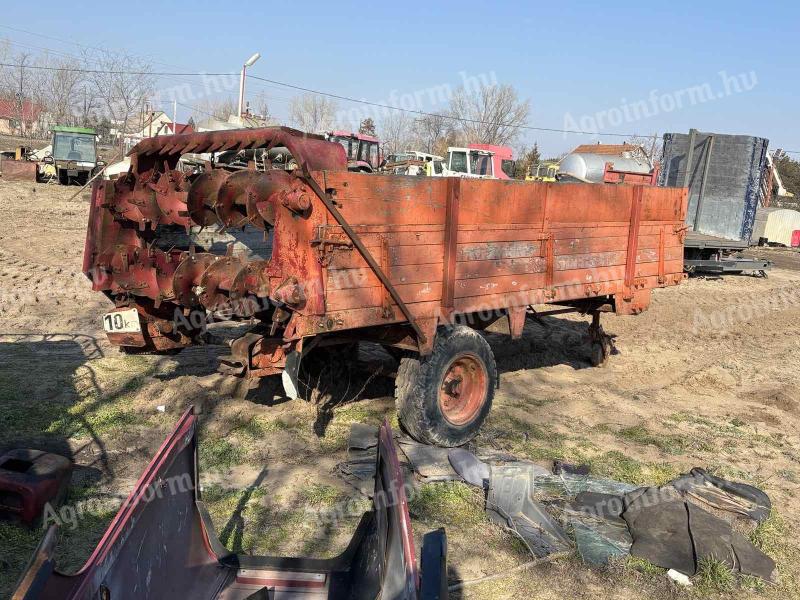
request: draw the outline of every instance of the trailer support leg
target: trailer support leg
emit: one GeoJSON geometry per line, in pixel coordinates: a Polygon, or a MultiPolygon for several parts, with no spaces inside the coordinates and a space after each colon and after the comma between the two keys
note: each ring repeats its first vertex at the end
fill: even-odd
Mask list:
{"type": "Polygon", "coordinates": [[[589,326],[590,356],[590,361],[593,366],[603,366],[614,349],[612,336],[605,333],[600,323],[600,311],[593,311],[591,324],[589,326]]]}

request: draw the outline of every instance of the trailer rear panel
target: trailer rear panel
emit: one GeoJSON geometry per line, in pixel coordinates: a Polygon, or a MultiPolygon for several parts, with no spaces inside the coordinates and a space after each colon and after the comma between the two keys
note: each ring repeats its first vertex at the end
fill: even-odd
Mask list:
{"type": "Polygon", "coordinates": [[[670,133],[664,135],[663,168],[658,185],[670,187],[689,187],[689,196],[686,223],[690,230],[686,246],[696,243],[715,244],[713,238],[720,238],[720,247],[745,247],[749,244],[759,203],[768,143],[767,139],[751,136],[708,133],[694,131],[690,134],[670,133]]]}

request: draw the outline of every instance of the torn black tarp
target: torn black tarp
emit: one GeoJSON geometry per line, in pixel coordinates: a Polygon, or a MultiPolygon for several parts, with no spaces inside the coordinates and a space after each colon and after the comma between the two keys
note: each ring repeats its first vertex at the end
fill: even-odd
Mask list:
{"type": "Polygon", "coordinates": [[[622,517],[627,523],[634,542],[630,551],[632,555],[647,559],[655,565],[693,575],[698,571],[700,559],[712,558],[724,563],[734,572],[757,576],[769,581],[774,581],[776,576],[774,561],[758,549],[742,535],[732,529],[730,523],[709,513],[693,503],[683,498],[680,492],[670,484],[659,488],[644,488],[626,495],[623,499],[625,507],[622,517]]]}
{"type": "Polygon", "coordinates": [[[689,473],[674,480],[669,484],[684,496],[701,506],[708,507],[721,511],[725,511],[737,516],[748,518],[757,523],[763,522],[769,516],[771,509],[771,502],[767,494],[756,487],[741,483],[731,482],[725,479],[711,475],[701,468],[693,468],[689,473]]]}

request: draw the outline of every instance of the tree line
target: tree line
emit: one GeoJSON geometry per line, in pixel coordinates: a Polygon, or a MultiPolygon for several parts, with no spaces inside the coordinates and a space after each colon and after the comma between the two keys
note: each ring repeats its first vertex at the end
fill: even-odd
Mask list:
{"type": "Polygon", "coordinates": [[[84,50],[80,57],[22,52],[12,53],[8,44],[0,43],[0,62],[16,65],[12,67],[0,67],[0,98],[13,106],[20,134],[31,137],[46,135],[46,129],[54,124],[93,127],[107,136],[113,126],[126,134],[135,116],[141,111],[144,101],[153,93],[155,78],[145,73],[151,71],[151,65],[143,59],[124,53],[95,50],[84,50]],[[39,123],[25,123],[31,111],[25,107],[35,107],[39,117],[39,123]]]}

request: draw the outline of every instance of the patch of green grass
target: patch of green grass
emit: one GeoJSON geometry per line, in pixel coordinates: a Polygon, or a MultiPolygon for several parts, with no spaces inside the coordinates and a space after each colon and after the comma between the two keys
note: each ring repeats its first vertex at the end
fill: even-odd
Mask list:
{"type": "Polygon", "coordinates": [[[696,591],[703,596],[707,596],[711,594],[720,594],[729,593],[733,591],[736,584],[736,577],[730,568],[724,563],[718,560],[706,557],[699,560],[698,565],[698,570],[693,580],[696,591]]]}
{"type": "Polygon", "coordinates": [[[324,436],[319,439],[321,449],[326,453],[331,453],[340,452],[346,450],[349,442],[349,433],[350,429],[349,424],[337,424],[332,423],[326,428],[324,436]]]}
{"type": "Polygon", "coordinates": [[[742,589],[761,593],[767,589],[767,583],[762,579],[758,577],[750,575],[739,575],[738,578],[739,584],[742,589]]]}
{"type": "Polygon", "coordinates": [[[599,433],[611,434],[615,434],[615,430],[611,424],[607,423],[600,423],[591,427],[592,431],[599,433]]]}
{"type": "Polygon", "coordinates": [[[610,451],[598,456],[594,457],[589,461],[592,471],[595,475],[636,485],[662,485],[672,480],[680,474],[678,469],[668,464],[641,462],[631,458],[618,451],[610,451]]]}
{"type": "MultiPolygon", "coordinates": [[[[0,373],[0,433],[0,437],[7,437],[2,434],[12,434],[16,437],[26,437],[40,435],[44,432],[49,432],[55,423],[59,422],[63,414],[69,406],[68,402],[53,399],[46,401],[39,401],[31,397],[30,390],[26,388],[26,382],[19,378],[4,373],[0,373]]],[[[52,432],[60,434],[66,433],[60,429],[52,432]]],[[[69,385],[66,379],[64,385],[65,389],[69,389],[69,385]]]]}
{"type": "Polygon", "coordinates": [[[238,434],[250,439],[255,440],[262,439],[270,434],[282,431],[288,431],[295,428],[279,418],[272,419],[262,415],[258,415],[242,421],[233,430],[238,434]]]}
{"type": "Polygon", "coordinates": [[[83,412],[80,405],[69,411],[80,424],[80,428],[85,433],[104,434],[122,430],[128,427],[147,424],[147,419],[140,413],[129,410],[127,402],[117,402],[113,404],[103,404],[94,410],[90,409],[83,412]]]}
{"type": "Polygon", "coordinates": [[[625,562],[625,568],[635,570],[650,576],[664,576],[667,570],[652,563],[646,559],[634,556],[628,556],[625,562]]]}
{"type": "Polygon", "coordinates": [[[232,511],[246,494],[249,501],[257,501],[267,495],[267,490],[262,487],[258,487],[242,489],[231,489],[215,484],[202,487],[202,499],[208,505],[212,505],[219,509],[229,509],[232,511]]]}
{"type": "Polygon", "coordinates": [[[762,522],[750,533],[750,541],[758,548],[768,555],[773,556],[782,553],[786,547],[786,541],[789,535],[788,529],[782,517],[773,509],[767,519],[762,522]]]}
{"type": "MultiPolygon", "coordinates": [[[[585,453],[568,443],[569,437],[554,430],[548,425],[530,423],[510,415],[501,415],[496,417],[490,417],[491,421],[485,432],[488,437],[506,442],[506,449],[515,454],[530,460],[564,460],[568,462],[583,462],[585,453]]],[[[579,438],[575,446],[587,447],[584,438],[579,438]]]]}
{"type": "Polygon", "coordinates": [[[280,554],[287,544],[297,547],[298,542],[302,542],[303,537],[313,534],[310,527],[303,531],[306,524],[307,512],[301,509],[282,510],[271,507],[262,507],[252,534],[253,540],[251,552],[267,554],[280,554]]]}
{"type": "Polygon", "coordinates": [[[66,522],[61,528],[61,535],[56,552],[56,561],[60,568],[69,573],[75,572],[82,567],[86,560],[99,542],[119,508],[119,502],[110,501],[85,505],[76,520],[77,526],[66,522]]]}
{"type": "Polygon", "coordinates": [[[40,529],[28,529],[13,523],[0,522],[0,547],[2,551],[0,555],[0,598],[10,598],[18,580],[39,542],[44,532],[40,529]]]}
{"type": "Polygon", "coordinates": [[[620,429],[616,434],[620,438],[642,445],[652,445],[664,452],[670,454],[680,454],[684,452],[692,445],[688,439],[681,436],[669,434],[656,434],[649,431],[645,426],[640,424],[635,426],[620,429]]]}
{"type": "Polygon", "coordinates": [[[323,451],[332,453],[346,450],[349,439],[350,427],[351,423],[360,423],[380,425],[386,416],[386,409],[376,402],[357,402],[334,408],[332,419],[326,428],[324,436],[318,439],[323,451]]]}
{"type": "Polygon", "coordinates": [[[740,418],[736,417],[727,422],[716,422],[708,418],[685,412],[677,412],[666,418],[667,423],[686,423],[700,431],[702,437],[709,439],[723,439],[725,448],[734,448],[739,441],[751,447],[755,444],[762,444],[777,449],[783,449],[786,445],[785,435],[779,434],[760,434],[755,428],[740,418]]]}
{"type": "Polygon", "coordinates": [[[328,507],[332,506],[343,497],[343,493],[338,489],[329,485],[315,483],[305,487],[300,490],[299,494],[306,504],[315,507],[328,507]]]}
{"type": "Polygon", "coordinates": [[[458,527],[465,527],[485,522],[485,516],[483,502],[473,490],[465,484],[458,482],[449,482],[445,483],[430,483],[422,485],[410,499],[409,510],[414,517],[424,522],[450,525],[458,527]]]}
{"type": "Polygon", "coordinates": [[[242,463],[245,457],[245,452],[241,447],[232,443],[227,440],[209,436],[205,439],[201,438],[199,444],[199,449],[200,465],[201,471],[207,469],[228,469],[235,465],[242,463]]]}
{"type": "Polygon", "coordinates": [[[541,424],[535,424],[527,422],[512,416],[508,416],[508,421],[512,431],[521,432],[536,440],[546,442],[553,445],[561,445],[568,437],[555,431],[549,426],[541,424]]]}
{"type": "Polygon", "coordinates": [[[230,489],[217,485],[211,485],[203,487],[202,496],[216,529],[221,542],[230,550],[234,552],[254,552],[259,541],[257,531],[259,523],[265,520],[270,508],[262,502],[267,494],[267,490],[261,487],[242,489],[230,489]]]}
{"type": "Polygon", "coordinates": [[[755,477],[747,471],[730,465],[720,464],[712,464],[708,466],[707,471],[716,476],[735,481],[755,481],[755,477]]]}

